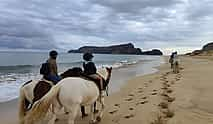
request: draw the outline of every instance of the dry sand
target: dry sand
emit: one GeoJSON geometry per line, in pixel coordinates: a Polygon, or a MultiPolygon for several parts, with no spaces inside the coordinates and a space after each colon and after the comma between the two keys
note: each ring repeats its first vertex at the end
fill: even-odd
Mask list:
{"type": "MultiPolygon", "coordinates": [[[[213,61],[211,60],[199,58],[181,57],[181,70],[179,74],[174,74],[172,73],[168,63],[165,64],[158,68],[160,71],[154,74],[143,76],[136,77],[133,79],[129,80],[127,84],[118,92],[106,97],[106,107],[104,116],[100,124],[167,124],[213,124],[213,61]]],[[[17,107],[17,100],[9,102],[0,104],[0,124],[17,124],[17,107]]],[[[66,115],[60,115],[58,120],[55,124],[66,124],[66,115]]],[[[77,124],[88,124],[89,116],[81,120],[80,115],[76,121],[77,124]]]]}

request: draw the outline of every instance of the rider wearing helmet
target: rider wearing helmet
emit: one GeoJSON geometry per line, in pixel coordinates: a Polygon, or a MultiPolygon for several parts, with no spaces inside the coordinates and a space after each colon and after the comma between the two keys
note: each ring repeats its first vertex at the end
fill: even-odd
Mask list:
{"type": "Polygon", "coordinates": [[[49,60],[48,58],[47,62],[49,66],[50,72],[47,76],[47,79],[51,81],[56,84],[57,82],[61,80],[60,76],[58,74],[57,65],[56,61],[58,53],[56,52],[58,51],[53,50],[49,52],[49,60]]]}
{"type": "MultiPolygon", "coordinates": [[[[83,63],[84,73],[85,74],[92,78],[99,80],[101,86],[102,88],[103,82],[102,77],[97,73],[97,69],[94,63],[93,61],[92,63],[92,60],[94,56],[93,57],[92,53],[85,53],[83,56],[83,58],[85,62],[83,63]]],[[[85,109],[82,105],[81,109],[83,118],[85,116],[87,116],[87,114],[85,114],[85,109]]],[[[97,110],[96,109],[96,102],[94,105],[94,111],[95,113],[99,111],[97,110]]]]}

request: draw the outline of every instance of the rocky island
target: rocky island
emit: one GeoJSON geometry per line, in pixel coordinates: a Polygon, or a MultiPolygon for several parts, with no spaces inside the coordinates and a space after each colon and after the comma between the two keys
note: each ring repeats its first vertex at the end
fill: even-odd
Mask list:
{"type": "Polygon", "coordinates": [[[78,48],[80,49],[74,50],[69,50],[68,53],[84,53],[88,52],[100,54],[125,54],[142,55],[163,55],[163,53],[159,50],[155,49],[151,51],[144,51],[144,52],[139,48],[135,48],[133,44],[131,43],[126,43],[128,44],[124,44],[109,46],[100,47],[94,46],[85,46],[78,48]]]}
{"type": "Polygon", "coordinates": [[[204,47],[200,50],[196,50],[191,53],[187,53],[186,55],[194,56],[197,55],[202,55],[200,56],[205,55],[213,55],[213,42],[209,43],[203,46],[204,47]]]}

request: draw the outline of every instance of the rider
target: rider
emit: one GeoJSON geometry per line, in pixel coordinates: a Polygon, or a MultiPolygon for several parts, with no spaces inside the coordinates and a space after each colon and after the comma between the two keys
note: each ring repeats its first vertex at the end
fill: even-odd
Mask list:
{"type": "Polygon", "coordinates": [[[173,66],[173,59],[177,57],[177,51],[173,52],[172,53],[170,56],[169,62],[171,63],[171,69],[173,66]]]}
{"type": "Polygon", "coordinates": [[[174,53],[176,52],[172,52],[172,54],[171,54],[169,59],[169,63],[171,63],[171,69],[173,67],[173,63],[174,53]]]}
{"type": "MultiPolygon", "coordinates": [[[[103,87],[102,84],[103,86],[102,77],[97,73],[97,69],[94,62],[92,62],[92,60],[94,56],[93,57],[92,53],[86,53],[83,55],[83,59],[86,61],[83,63],[84,73],[85,74],[92,78],[99,80],[101,87],[103,87]]],[[[81,108],[83,117],[87,115],[86,113],[85,115],[85,108],[83,107],[81,108]]],[[[94,105],[94,112],[96,112],[99,110],[96,110],[96,102],[94,105]]]]}
{"type": "Polygon", "coordinates": [[[57,60],[57,55],[58,55],[57,51],[53,50],[49,52],[49,60],[48,58],[47,62],[49,66],[49,69],[50,71],[48,75],[46,75],[47,80],[49,80],[53,82],[55,84],[61,80],[61,78],[58,74],[57,67],[56,58],[57,60]]]}

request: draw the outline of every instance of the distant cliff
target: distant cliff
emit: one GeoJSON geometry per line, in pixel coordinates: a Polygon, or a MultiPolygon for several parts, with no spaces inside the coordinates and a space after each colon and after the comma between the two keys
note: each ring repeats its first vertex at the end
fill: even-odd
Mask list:
{"type": "Polygon", "coordinates": [[[153,51],[148,51],[142,52],[142,55],[163,55],[163,54],[160,50],[156,49],[151,50],[153,51]]]}
{"type": "Polygon", "coordinates": [[[84,53],[88,52],[102,54],[126,54],[143,55],[162,55],[162,52],[159,50],[155,50],[143,52],[142,51],[140,48],[135,48],[133,44],[131,43],[126,44],[116,45],[103,47],[91,46],[85,46],[78,48],[80,49],[74,50],[69,50],[68,53],[84,53]]]}
{"type": "Polygon", "coordinates": [[[213,55],[213,42],[212,42],[210,43],[209,43],[203,46],[204,47],[200,50],[196,50],[191,53],[187,53],[186,55],[194,56],[195,55],[213,55]]]}

